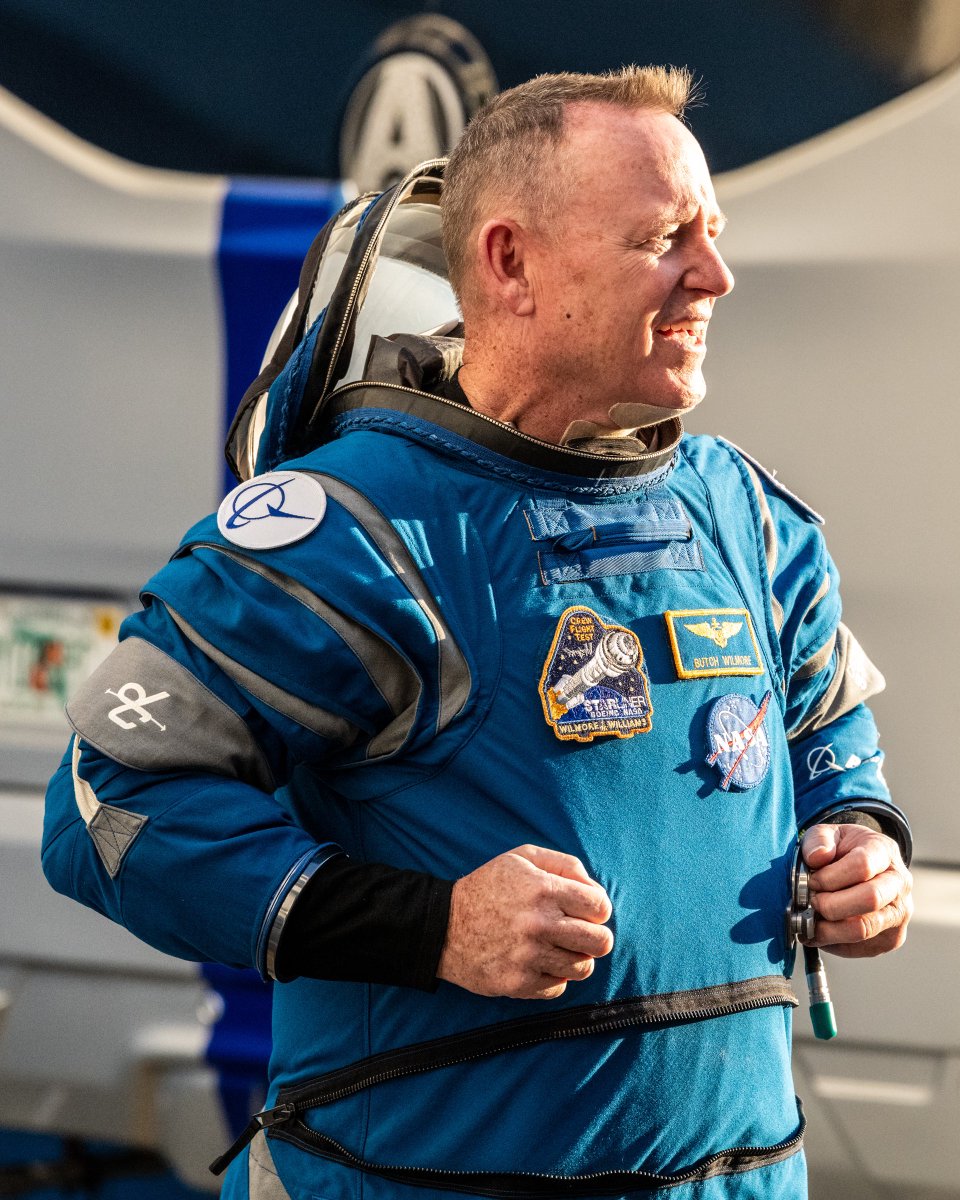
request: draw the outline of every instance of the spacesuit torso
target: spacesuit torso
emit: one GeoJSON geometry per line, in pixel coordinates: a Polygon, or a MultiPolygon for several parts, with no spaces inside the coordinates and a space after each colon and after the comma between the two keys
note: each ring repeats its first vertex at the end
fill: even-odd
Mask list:
{"type": "MultiPolygon", "coordinates": [[[[889,801],[866,697],[883,683],[840,622],[836,578],[815,517],[725,442],[673,435],[638,463],[524,444],[521,434],[412,388],[354,387],[331,418],[334,440],[282,470],[240,486],[145,589],[146,611],[126,622],[121,648],[70,706],[78,739],[53,788],[45,865],[55,884],[123,922],[166,951],[269,969],[270,940],[292,882],[306,862],[322,863],[332,842],[355,858],[455,878],[516,845],[530,842],[578,856],[612,899],[615,950],[554,1002],[483,998],[443,983],[430,995],[392,986],[299,979],[276,987],[267,1162],[292,1196],[355,1197],[368,1197],[441,1196],[449,1186],[475,1194],[610,1195],[704,1179],[697,1196],[801,1196],[804,1178],[789,1063],[792,996],[784,978],[788,865],[800,827],[847,800],[889,801]],[[119,862],[106,858],[94,830],[113,804],[130,819],[119,862]],[[189,902],[158,914],[159,879],[174,869],[189,902]],[[221,736],[222,758],[187,746],[199,719],[221,736]],[[368,1057],[376,1060],[340,1089],[323,1078],[368,1057]],[[422,1044],[414,1071],[386,1069],[401,1049],[422,1044]],[[294,523],[315,514],[316,483],[326,497],[320,520],[291,541],[294,523]],[[116,722],[117,696],[149,719],[116,722]],[[840,770],[820,771],[817,750],[828,744],[840,770]],[[77,816],[82,787],[101,808],[77,816]]],[[[239,1157],[228,1174],[225,1195],[244,1195],[260,1168],[239,1157]]],[[[250,1152],[264,1162],[262,1134],[250,1152]]]]}

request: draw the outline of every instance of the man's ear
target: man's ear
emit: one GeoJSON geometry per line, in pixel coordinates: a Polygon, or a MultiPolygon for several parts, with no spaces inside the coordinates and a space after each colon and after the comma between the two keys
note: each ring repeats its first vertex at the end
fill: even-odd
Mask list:
{"type": "Polygon", "coordinates": [[[529,243],[528,235],[521,225],[508,218],[495,218],[488,221],[479,231],[477,245],[479,283],[489,299],[500,304],[516,316],[529,316],[535,309],[528,253],[529,243]]]}

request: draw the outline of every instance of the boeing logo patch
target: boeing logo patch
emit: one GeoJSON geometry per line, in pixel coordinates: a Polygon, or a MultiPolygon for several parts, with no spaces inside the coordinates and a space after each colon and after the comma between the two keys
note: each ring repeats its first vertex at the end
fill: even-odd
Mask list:
{"type": "Polygon", "coordinates": [[[664,614],[677,673],[680,680],[714,676],[735,675],[748,676],[762,674],[764,670],[750,615],[746,609],[717,608],[696,610],[670,610],[664,614]]]}
{"type": "Polygon", "coordinates": [[[251,549],[272,549],[291,544],[304,538],[318,526],[325,514],[326,495],[318,481],[311,476],[300,472],[268,472],[239,485],[223,501],[218,509],[217,520],[219,530],[232,544],[251,549]]]}
{"type": "Polygon", "coordinates": [[[878,752],[870,758],[865,760],[854,753],[849,754],[842,764],[837,759],[832,743],[813,748],[809,751],[806,760],[811,783],[822,775],[832,772],[842,772],[852,770],[864,764],[874,764],[879,775],[880,771],[880,756],[878,752]]]}
{"type": "Polygon", "coordinates": [[[653,713],[647,679],[642,669],[643,652],[637,635],[623,626],[608,624],[589,608],[577,606],[568,609],[561,615],[540,680],[540,693],[546,719],[559,739],[588,742],[601,735],[611,735],[623,738],[650,731],[653,713]]]}
{"type": "Polygon", "coordinates": [[[764,695],[758,708],[749,697],[735,693],[726,695],[715,702],[710,711],[707,721],[708,738],[710,749],[706,761],[720,772],[722,790],[729,790],[732,785],[744,790],[757,786],[766,777],[770,760],[770,745],[763,725],[773,693],[769,691],[764,695]]]}

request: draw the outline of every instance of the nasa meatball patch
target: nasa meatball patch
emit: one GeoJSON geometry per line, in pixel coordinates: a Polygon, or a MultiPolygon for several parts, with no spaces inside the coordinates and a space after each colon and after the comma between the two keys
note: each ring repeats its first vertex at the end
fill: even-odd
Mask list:
{"type": "Polygon", "coordinates": [[[713,704],[707,719],[707,732],[710,751],[705,761],[720,773],[720,788],[726,791],[732,786],[747,791],[762,782],[768,771],[770,760],[770,746],[764,724],[773,693],[767,690],[758,707],[748,696],[734,693],[723,696],[713,704]]]}
{"type": "Polygon", "coordinates": [[[653,713],[647,679],[642,669],[643,652],[637,635],[623,626],[606,623],[589,608],[577,606],[566,609],[560,618],[540,680],[540,694],[546,719],[559,739],[588,742],[599,736],[610,735],[624,738],[651,731],[653,713]]]}

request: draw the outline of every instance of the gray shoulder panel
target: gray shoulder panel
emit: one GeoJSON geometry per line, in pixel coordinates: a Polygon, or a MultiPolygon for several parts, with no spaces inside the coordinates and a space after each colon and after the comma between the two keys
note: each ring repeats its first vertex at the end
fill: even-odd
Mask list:
{"type": "Polygon", "coordinates": [[[206,639],[169,605],[164,606],[185,637],[192,642],[234,682],[277,712],[316,734],[344,746],[350,746],[358,737],[358,728],[338,715],[317,706],[279,687],[226,654],[206,639]]]}
{"type": "Polygon", "coordinates": [[[466,704],[471,690],[471,677],[468,663],[446,624],[407,547],[390,522],[369,499],[353,487],[330,475],[311,471],[322,483],[328,494],[354,517],[393,568],[430,623],[437,640],[440,701],[437,725],[438,732],[447,726],[466,704]]]}
{"type": "Polygon", "coordinates": [[[373,684],[391,709],[393,720],[371,740],[367,748],[367,759],[382,757],[399,749],[407,739],[413,727],[422,690],[422,684],[412,665],[385,640],[354,618],[346,616],[298,581],[263,563],[254,557],[214,542],[197,542],[190,547],[207,549],[224,555],[245,568],[254,572],[304,606],[333,630],[358,658],[373,684]]]}
{"type": "Polygon", "coordinates": [[[793,729],[787,731],[788,740],[793,741],[819,730],[885,689],[885,678],[870,660],[848,628],[841,621],[837,628],[833,651],[837,657],[837,666],[831,681],[816,704],[793,729]]]}
{"type": "Polygon", "coordinates": [[[209,772],[241,780],[267,792],[276,786],[267,760],[242,719],[182,665],[146,640],[130,637],[121,643],[69,701],[66,714],[75,731],[87,742],[121,764],[145,771],[191,770],[209,772]]]}

